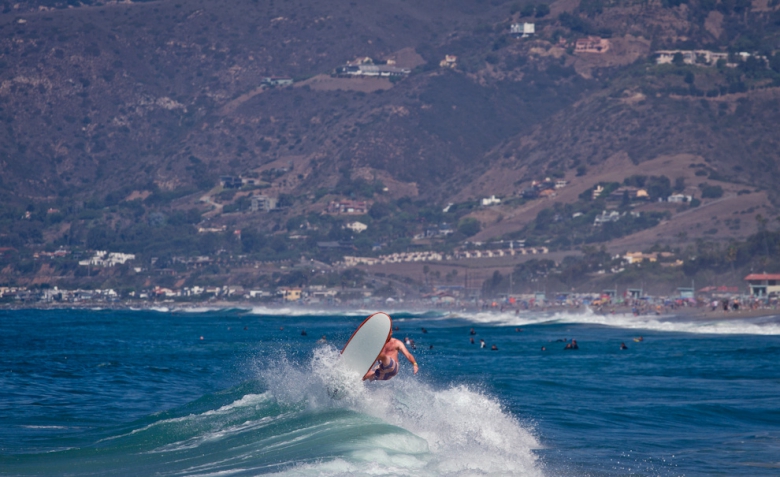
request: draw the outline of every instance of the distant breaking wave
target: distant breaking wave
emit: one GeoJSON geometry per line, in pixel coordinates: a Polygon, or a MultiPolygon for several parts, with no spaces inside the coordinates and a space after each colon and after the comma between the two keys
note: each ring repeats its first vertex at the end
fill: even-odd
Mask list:
{"type": "Polygon", "coordinates": [[[590,308],[579,313],[567,312],[548,313],[538,312],[522,312],[516,315],[514,311],[500,312],[490,312],[460,313],[454,316],[476,324],[500,326],[521,326],[562,323],[602,325],[616,328],[704,334],[780,335],[780,316],[772,316],[753,318],[727,317],[730,319],[713,319],[705,317],[690,317],[674,315],[656,315],[610,314],[603,315],[594,313],[590,308]]]}
{"type": "MultiPolygon", "coordinates": [[[[665,315],[645,315],[635,316],[629,313],[607,314],[597,314],[587,307],[580,312],[565,311],[561,312],[523,311],[517,314],[512,310],[502,312],[490,311],[479,312],[434,310],[424,311],[395,311],[385,310],[395,319],[400,321],[418,319],[438,321],[449,320],[462,320],[468,323],[492,326],[524,326],[563,323],[599,325],[627,329],[706,334],[780,335],[780,315],[748,318],[737,315],[715,319],[699,315],[690,316],[669,314],[665,315]]],[[[343,310],[319,308],[287,307],[271,307],[255,306],[250,308],[197,306],[199,307],[157,307],[149,310],[165,313],[204,313],[208,312],[237,313],[273,317],[366,317],[380,309],[363,309],[343,310]]]]}

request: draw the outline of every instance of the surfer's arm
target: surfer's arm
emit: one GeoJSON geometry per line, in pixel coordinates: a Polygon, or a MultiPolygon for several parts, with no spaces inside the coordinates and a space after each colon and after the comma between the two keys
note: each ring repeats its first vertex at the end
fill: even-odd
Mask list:
{"type": "Polygon", "coordinates": [[[407,349],[403,343],[399,342],[399,349],[403,354],[409,361],[413,366],[413,371],[415,375],[418,371],[419,367],[414,357],[413,356],[407,349]]]}

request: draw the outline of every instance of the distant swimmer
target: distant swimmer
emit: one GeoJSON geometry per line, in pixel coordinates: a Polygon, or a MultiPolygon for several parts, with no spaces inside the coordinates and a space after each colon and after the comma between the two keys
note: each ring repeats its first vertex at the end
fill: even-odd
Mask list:
{"type": "Polygon", "coordinates": [[[641,336],[639,337],[634,339],[635,342],[641,342],[643,341],[643,337],[641,336]]]}
{"type": "Polygon", "coordinates": [[[424,328],[421,328],[421,332],[423,333],[427,333],[428,332],[426,328],[422,327],[424,328]]]}
{"type": "Polygon", "coordinates": [[[323,344],[327,342],[326,336],[325,335],[321,335],[323,336],[316,342],[322,344],[323,344]]]}
{"type": "Polygon", "coordinates": [[[482,339],[480,339],[480,348],[485,348],[486,346],[486,344],[484,340],[482,339]]]}
{"type": "Polygon", "coordinates": [[[306,329],[302,330],[301,335],[302,336],[307,336],[307,332],[304,330],[306,329]]]}
{"type": "Polygon", "coordinates": [[[546,351],[546,347],[544,346],[542,346],[541,349],[541,351],[546,351]]]}
{"type": "Polygon", "coordinates": [[[470,344],[475,344],[475,341],[473,337],[470,337],[470,344]]]}
{"type": "Polygon", "coordinates": [[[378,357],[376,366],[363,377],[363,380],[388,380],[396,376],[399,370],[398,355],[399,350],[413,365],[413,373],[417,374],[419,367],[414,357],[400,340],[392,338],[392,330],[390,335],[378,357]]]}
{"type": "Polygon", "coordinates": [[[520,328],[515,328],[515,332],[521,332],[524,331],[520,328]]]}
{"type": "Polygon", "coordinates": [[[623,350],[627,350],[628,348],[624,342],[621,342],[620,349],[623,350]]]}
{"type": "Polygon", "coordinates": [[[404,338],[405,345],[412,348],[412,349],[416,349],[416,346],[414,340],[410,338],[408,336],[404,338]]]}
{"type": "Polygon", "coordinates": [[[399,327],[397,326],[396,326],[392,329],[395,331],[399,331],[399,327]]]}
{"type": "Polygon", "coordinates": [[[494,351],[498,350],[498,348],[495,344],[491,346],[491,350],[495,350],[494,351]]]}
{"type": "Polygon", "coordinates": [[[472,329],[471,327],[470,332],[469,334],[472,335],[476,335],[476,333],[473,327],[472,329]]]}
{"type": "Polygon", "coordinates": [[[578,350],[579,348],[577,343],[576,340],[572,339],[572,341],[565,346],[564,349],[565,350],[578,350]]]}

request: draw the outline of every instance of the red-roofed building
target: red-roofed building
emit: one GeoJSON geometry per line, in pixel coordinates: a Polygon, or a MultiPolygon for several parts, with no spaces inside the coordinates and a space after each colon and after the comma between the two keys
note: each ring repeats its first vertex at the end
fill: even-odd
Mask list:
{"type": "Polygon", "coordinates": [[[766,296],[771,293],[780,294],[780,274],[768,274],[765,273],[761,274],[751,274],[745,277],[745,279],[748,283],[751,295],[758,296],[766,296]]]}

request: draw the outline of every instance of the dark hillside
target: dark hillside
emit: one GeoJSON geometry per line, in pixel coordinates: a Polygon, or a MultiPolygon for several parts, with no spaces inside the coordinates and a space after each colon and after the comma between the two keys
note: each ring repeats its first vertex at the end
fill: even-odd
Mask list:
{"type": "MultiPolygon", "coordinates": [[[[94,249],[131,252],[175,283],[171,269],[193,270],[187,258],[200,255],[216,260],[203,274],[223,276],[233,266],[313,258],[331,264],[350,254],[372,255],[417,250],[451,251],[502,237],[556,249],[608,242],[612,248],[637,248],[673,237],[742,239],[778,214],[767,197],[780,204],[776,186],[780,159],[780,3],[774,0],[557,1],[548,5],[489,0],[287,2],[279,0],[163,0],[131,3],[39,1],[0,5],[0,244],[13,263],[0,270],[8,277],[30,276],[39,265],[34,254],[63,247],[78,258],[94,249]],[[374,66],[396,64],[392,77],[349,78],[344,63],[359,59],[374,66]],[[643,198],[628,195],[648,181],[660,185],[643,198]],[[598,184],[609,187],[605,197],[592,197],[598,184]],[[535,32],[524,37],[518,30],[533,21],[535,32]],[[669,200],[672,192],[684,193],[683,201],[669,200]],[[343,204],[344,199],[369,200],[364,204],[343,204]]],[[[62,258],[61,277],[87,273],[75,258],[62,258]]]]}
{"type": "MultiPolygon", "coordinates": [[[[152,181],[165,188],[178,187],[182,181],[169,172],[177,168],[169,163],[194,131],[199,131],[218,120],[209,117],[233,98],[258,87],[263,76],[285,75],[299,78],[330,71],[347,60],[363,55],[382,57],[405,47],[437,41],[458,25],[467,26],[497,17],[503,7],[469,2],[425,2],[424,6],[395,1],[372,4],[345,1],[301,3],[265,1],[193,2],[161,1],[15,13],[51,2],[29,2],[0,16],[0,43],[3,53],[0,74],[0,113],[6,126],[0,133],[0,165],[7,194],[35,197],[57,194],[69,196],[78,191],[105,192],[130,183],[139,188],[152,181]]],[[[224,166],[216,164],[215,171],[230,172],[224,166]]],[[[240,139],[233,137],[222,142],[239,143],[240,139]]]]}
{"type": "Polygon", "coordinates": [[[489,166],[480,158],[506,138],[528,129],[537,122],[573,102],[591,83],[581,80],[557,83],[542,72],[536,74],[540,86],[503,82],[482,86],[456,72],[417,75],[399,83],[389,91],[369,94],[343,91],[327,92],[302,89],[271,91],[257,96],[240,108],[234,118],[227,119],[198,134],[200,139],[193,144],[187,142],[187,149],[194,150],[197,144],[197,157],[218,157],[224,153],[235,157],[230,163],[236,172],[258,165],[258,155],[261,162],[289,155],[314,155],[321,168],[309,183],[323,180],[326,175],[344,167],[353,168],[367,167],[385,171],[400,181],[417,182],[427,187],[460,174],[489,166]],[[217,139],[228,135],[240,137],[239,141],[228,145],[217,139]]]}

